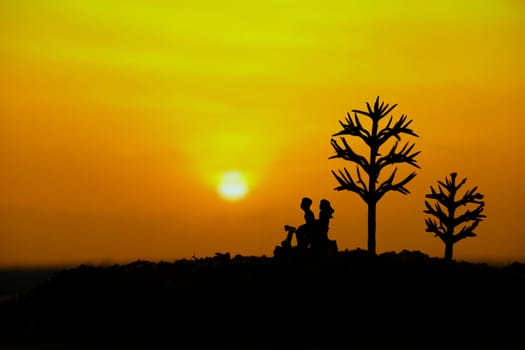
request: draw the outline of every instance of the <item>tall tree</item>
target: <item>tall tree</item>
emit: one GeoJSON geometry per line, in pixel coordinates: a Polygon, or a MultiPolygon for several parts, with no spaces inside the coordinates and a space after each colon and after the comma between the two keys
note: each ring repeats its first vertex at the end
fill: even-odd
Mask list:
{"type": "Polygon", "coordinates": [[[450,178],[446,177],[445,182],[439,181],[437,191],[430,185],[431,193],[426,195],[426,198],[433,199],[435,202],[433,207],[428,201],[425,201],[426,210],[423,211],[435,218],[425,218],[426,228],[426,232],[433,233],[443,241],[445,245],[444,260],[452,260],[454,244],[463,239],[476,236],[474,230],[482,220],[486,216],[482,214],[485,204],[482,200],[484,196],[477,192],[477,186],[470,190],[466,190],[464,194],[456,199],[459,190],[467,179],[465,178],[459,182],[456,182],[457,173],[454,172],[450,174],[450,178]],[[467,208],[464,212],[458,215],[457,209],[464,206],[467,208]],[[460,230],[456,233],[456,229],[460,230]]]}
{"type": "Polygon", "coordinates": [[[338,121],[343,129],[331,136],[340,136],[338,140],[331,138],[331,144],[336,154],[329,159],[340,158],[356,164],[356,172],[353,176],[346,168],[337,172],[331,171],[340,185],[334,189],[339,191],[344,190],[356,193],[364,200],[368,207],[368,251],[376,255],[376,204],[388,191],[395,191],[405,194],[409,193],[405,185],[417,175],[414,171],[400,181],[396,181],[397,166],[381,183],[379,178],[382,171],[388,166],[406,163],[418,168],[415,158],[420,152],[413,151],[415,144],[406,143],[402,146],[399,145],[403,134],[418,137],[413,130],[409,128],[412,120],[408,120],[405,114],[394,121],[391,115],[385,125],[380,127],[380,121],[391,113],[397,104],[391,106],[380,101],[379,95],[372,107],[367,101],[367,111],[353,110],[353,118],[349,112],[345,121],[338,121]],[[368,158],[355,152],[344,137],[346,135],[362,140],[369,149],[368,158]],[[395,142],[387,153],[380,152],[382,146],[391,139],[395,139],[395,142]],[[371,125],[369,129],[365,128],[358,117],[365,116],[371,120],[371,125]],[[362,170],[369,177],[366,183],[362,176],[362,170]]]}

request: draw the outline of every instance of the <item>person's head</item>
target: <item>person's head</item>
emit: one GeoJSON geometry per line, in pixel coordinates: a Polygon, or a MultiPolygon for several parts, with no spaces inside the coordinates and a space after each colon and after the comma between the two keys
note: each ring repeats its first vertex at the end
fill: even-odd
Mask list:
{"type": "Polygon", "coordinates": [[[319,207],[321,211],[329,213],[330,215],[334,213],[334,209],[331,206],[329,201],[325,199],[323,199],[320,201],[320,205],[319,207]]]}
{"type": "Polygon", "coordinates": [[[302,198],[302,199],[300,207],[303,209],[309,209],[312,203],[312,200],[310,198],[306,197],[302,198]]]}

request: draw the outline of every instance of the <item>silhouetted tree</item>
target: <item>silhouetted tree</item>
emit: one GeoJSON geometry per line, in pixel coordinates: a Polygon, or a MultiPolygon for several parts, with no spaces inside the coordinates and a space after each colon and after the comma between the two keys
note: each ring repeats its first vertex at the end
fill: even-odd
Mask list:
{"type": "Polygon", "coordinates": [[[450,173],[450,178],[446,177],[444,182],[438,180],[438,187],[437,191],[430,185],[431,193],[426,195],[426,198],[435,200],[434,207],[427,201],[425,201],[426,210],[424,212],[433,216],[435,218],[425,218],[426,232],[432,232],[443,241],[445,245],[444,260],[452,260],[453,250],[453,245],[459,241],[468,237],[475,237],[474,229],[478,226],[479,222],[486,216],[482,214],[484,208],[483,195],[477,192],[477,187],[467,191],[461,196],[456,199],[459,189],[467,181],[466,177],[458,183],[456,183],[457,172],[450,173]],[[460,214],[456,210],[462,206],[468,206],[473,209],[468,209],[460,214]],[[459,232],[455,233],[457,228],[459,232]]]}
{"type": "Polygon", "coordinates": [[[386,167],[400,163],[407,163],[418,168],[415,158],[420,152],[413,152],[414,144],[405,143],[402,147],[398,146],[402,135],[406,134],[418,137],[409,127],[413,120],[407,120],[407,116],[403,115],[394,123],[391,115],[385,127],[380,127],[380,121],[390,113],[398,104],[389,105],[379,101],[378,96],[372,108],[367,101],[367,111],[353,110],[353,119],[349,112],[345,121],[338,121],[343,129],[331,136],[340,136],[349,135],[360,139],[369,147],[369,154],[368,159],[364,156],[357,154],[344,137],[340,137],[341,144],[336,140],[332,138],[331,143],[336,153],[332,158],[341,158],[356,164],[356,176],[351,174],[345,167],[344,171],[332,172],[339,183],[335,190],[345,190],[357,193],[366,203],[368,207],[368,251],[376,255],[376,204],[382,198],[384,194],[390,191],[397,191],[403,194],[409,194],[409,190],[404,186],[415,177],[417,173],[413,172],[400,181],[395,182],[396,167],[387,179],[379,183],[380,172],[386,167]],[[380,147],[393,137],[396,141],[387,153],[380,153],[380,147]],[[358,115],[363,115],[371,119],[371,130],[367,130],[361,123],[358,115]],[[368,175],[368,184],[363,180],[360,169],[368,175]]]}

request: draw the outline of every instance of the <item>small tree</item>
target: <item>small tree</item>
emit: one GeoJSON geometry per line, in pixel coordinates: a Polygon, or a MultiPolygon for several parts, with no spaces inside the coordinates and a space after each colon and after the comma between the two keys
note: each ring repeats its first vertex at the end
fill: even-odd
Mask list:
{"type": "Polygon", "coordinates": [[[382,170],[387,166],[402,163],[407,163],[418,168],[415,158],[420,152],[413,152],[414,144],[405,143],[402,147],[398,147],[402,134],[412,135],[418,137],[409,127],[412,121],[407,119],[407,115],[403,115],[394,123],[392,115],[385,126],[380,128],[380,121],[390,113],[397,105],[390,106],[379,101],[378,96],[372,108],[367,102],[367,111],[353,110],[353,119],[349,112],[345,121],[338,121],[343,129],[331,136],[341,136],[348,135],[361,139],[369,148],[369,158],[358,154],[354,150],[347,142],[344,137],[340,137],[339,141],[332,138],[331,144],[336,153],[332,158],[341,158],[356,164],[356,175],[352,175],[345,167],[344,171],[332,172],[339,184],[334,190],[345,190],[357,193],[365,202],[368,207],[368,251],[375,255],[376,251],[376,204],[382,198],[384,194],[390,191],[395,191],[405,194],[409,193],[405,185],[415,177],[417,173],[413,172],[400,181],[395,182],[396,167],[383,182],[379,183],[379,177],[382,170]],[[396,141],[387,153],[380,153],[380,147],[393,137],[396,141]],[[361,123],[358,115],[363,115],[371,119],[371,130],[367,130],[361,123]],[[364,181],[361,175],[361,169],[368,175],[368,183],[364,181]]]}
{"type": "Polygon", "coordinates": [[[450,173],[450,178],[446,177],[444,183],[438,180],[438,191],[430,186],[431,193],[425,197],[436,201],[433,207],[428,201],[425,201],[426,210],[424,212],[433,216],[435,218],[425,218],[426,232],[432,232],[443,241],[445,245],[444,260],[452,260],[454,244],[463,239],[476,236],[474,230],[482,219],[487,216],[482,214],[484,208],[483,195],[477,192],[477,187],[467,191],[461,196],[456,199],[459,189],[467,181],[466,177],[458,183],[456,183],[457,172],[450,173]],[[460,214],[456,210],[462,206],[469,206],[470,208],[460,214]]]}

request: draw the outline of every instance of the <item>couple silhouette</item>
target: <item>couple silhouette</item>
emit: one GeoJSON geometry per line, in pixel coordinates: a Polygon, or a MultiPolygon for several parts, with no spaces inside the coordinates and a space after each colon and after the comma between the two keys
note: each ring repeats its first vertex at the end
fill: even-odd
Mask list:
{"type": "Polygon", "coordinates": [[[311,209],[312,201],[309,197],[304,197],[301,201],[300,207],[304,212],[305,223],[296,228],[295,226],[285,225],[284,227],[287,232],[287,238],[280,244],[285,248],[291,248],[293,235],[295,234],[298,249],[321,249],[327,247],[336,247],[336,243],[328,238],[329,223],[331,218],[333,217],[334,210],[331,206],[329,201],[325,199],[321,199],[319,207],[319,218],[315,220],[315,215],[311,209]]]}

